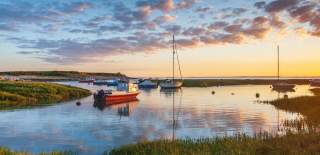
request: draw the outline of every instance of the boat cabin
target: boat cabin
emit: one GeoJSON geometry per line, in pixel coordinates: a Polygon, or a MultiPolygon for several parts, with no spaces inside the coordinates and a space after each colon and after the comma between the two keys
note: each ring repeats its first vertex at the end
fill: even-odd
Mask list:
{"type": "Polygon", "coordinates": [[[136,92],[138,91],[138,87],[137,84],[130,83],[126,82],[120,82],[117,87],[117,91],[125,91],[129,93],[136,92]]]}

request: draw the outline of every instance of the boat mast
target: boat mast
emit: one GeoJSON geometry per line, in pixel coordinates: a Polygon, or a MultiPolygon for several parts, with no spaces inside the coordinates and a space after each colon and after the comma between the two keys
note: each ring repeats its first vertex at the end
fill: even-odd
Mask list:
{"type": "Polygon", "coordinates": [[[277,73],[278,83],[280,79],[280,66],[279,53],[279,44],[277,47],[277,57],[278,61],[277,66],[277,71],[278,69],[277,73]]]}
{"type": "Polygon", "coordinates": [[[175,66],[174,62],[175,64],[175,49],[174,44],[175,46],[174,33],[173,36],[173,42],[172,40],[173,46],[172,45],[173,49],[173,71],[172,79],[174,83],[174,77],[175,79],[174,74],[175,70],[174,69],[175,69],[174,64],[175,66]]]}

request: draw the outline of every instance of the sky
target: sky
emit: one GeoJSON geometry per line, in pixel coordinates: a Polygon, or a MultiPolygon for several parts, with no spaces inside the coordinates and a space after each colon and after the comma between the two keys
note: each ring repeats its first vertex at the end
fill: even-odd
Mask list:
{"type": "Polygon", "coordinates": [[[132,76],[153,76],[162,77],[171,75],[172,55],[172,35],[175,35],[183,76],[188,77],[233,76],[275,76],[277,67],[276,47],[280,45],[280,76],[320,76],[320,0],[188,0],[72,0],[0,0],[0,71],[7,71],[68,70],[88,72],[120,72],[132,76]]]}

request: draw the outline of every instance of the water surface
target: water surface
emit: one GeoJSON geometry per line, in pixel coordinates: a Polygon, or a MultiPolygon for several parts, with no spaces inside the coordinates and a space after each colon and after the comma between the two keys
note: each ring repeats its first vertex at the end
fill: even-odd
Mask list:
{"type": "MultiPolygon", "coordinates": [[[[193,138],[232,135],[239,132],[251,135],[257,132],[266,131],[277,133],[282,121],[299,117],[297,113],[290,113],[276,109],[271,105],[257,103],[256,100],[269,100],[276,99],[285,95],[271,91],[270,86],[266,85],[246,85],[244,86],[234,86],[199,88],[185,88],[176,92],[163,92],[158,89],[148,90],[141,90],[138,101],[107,107],[101,109],[93,107],[93,97],[91,96],[80,100],[82,106],[77,106],[75,101],[67,102],[52,106],[35,108],[4,111],[0,111],[0,146],[6,146],[16,150],[24,150],[36,153],[43,151],[62,150],[71,150],[85,155],[100,154],[107,150],[127,144],[133,143],[144,140],[149,140],[165,138],[193,138]],[[255,93],[260,93],[260,99],[256,98],[255,93]],[[215,95],[210,94],[214,89],[215,95]]],[[[308,90],[309,86],[302,85],[296,87],[296,92],[286,93],[290,97],[306,95],[311,95],[308,90]]],[[[96,86],[74,82],[64,82],[63,84],[71,85],[86,88],[94,91],[98,89],[105,88],[105,86],[96,86]]]]}

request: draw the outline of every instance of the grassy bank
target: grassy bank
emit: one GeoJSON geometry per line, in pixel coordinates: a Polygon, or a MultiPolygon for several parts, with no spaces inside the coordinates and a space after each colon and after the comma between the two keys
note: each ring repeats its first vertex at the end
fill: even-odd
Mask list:
{"type": "Polygon", "coordinates": [[[21,79],[27,80],[38,81],[70,81],[75,80],[84,79],[88,77],[94,77],[98,79],[101,79],[113,77],[127,77],[126,75],[119,73],[99,73],[87,72],[67,71],[10,71],[8,72],[0,72],[0,76],[15,76],[21,79]]]}
{"type": "Polygon", "coordinates": [[[76,99],[88,96],[91,94],[90,91],[83,89],[74,87],[51,83],[33,82],[18,82],[4,81],[0,81],[0,109],[19,108],[34,106],[41,105],[46,105],[69,100],[76,99]]]}
{"type": "Polygon", "coordinates": [[[164,154],[169,155],[175,155],[216,154],[231,154],[229,155],[238,154],[261,154],[265,155],[278,154],[297,154],[301,155],[320,154],[320,134],[314,133],[310,133],[290,134],[290,133],[284,136],[272,136],[268,134],[261,134],[254,137],[251,137],[243,135],[239,135],[234,137],[218,138],[209,139],[185,140],[177,140],[173,141],[169,140],[163,140],[151,142],[141,142],[137,144],[124,146],[120,148],[105,153],[105,155],[109,154],[112,155],[160,155],[164,154]]]}
{"type": "Polygon", "coordinates": [[[320,88],[317,88],[309,90],[313,92],[314,96],[306,96],[298,97],[287,99],[280,99],[268,102],[268,103],[273,105],[277,108],[283,110],[296,113],[299,113],[303,115],[305,119],[304,120],[306,124],[307,122],[309,126],[310,125],[317,127],[320,123],[320,88]]]}
{"type": "MultiPolygon", "coordinates": [[[[32,153],[30,153],[22,151],[13,151],[8,148],[2,147],[0,147],[0,155],[32,155],[32,153]]],[[[46,153],[39,153],[39,155],[75,155],[75,153],[68,151],[60,152],[62,151],[52,151],[54,152],[46,153]]]]}
{"type": "MultiPolygon", "coordinates": [[[[261,79],[185,79],[183,85],[185,87],[201,87],[220,86],[239,85],[270,85],[276,82],[277,82],[277,80],[261,79]]],[[[301,85],[304,84],[309,84],[309,79],[287,79],[285,80],[279,80],[282,82],[286,82],[288,83],[301,85]]]]}

